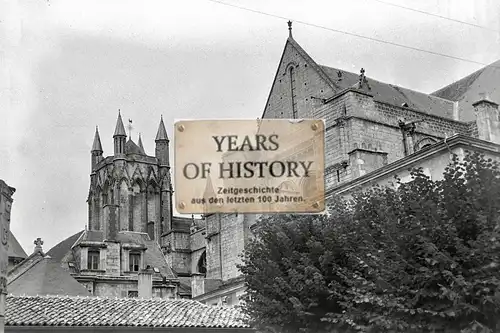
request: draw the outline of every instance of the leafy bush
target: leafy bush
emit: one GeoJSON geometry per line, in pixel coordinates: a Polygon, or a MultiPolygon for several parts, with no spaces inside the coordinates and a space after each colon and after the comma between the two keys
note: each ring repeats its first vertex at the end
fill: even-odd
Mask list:
{"type": "Polygon", "coordinates": [[[500,234],[500,173],[497,163],[476,153],[470,153],[461,161],[455,156],[440,181],[431,180],[419,169],[411,170],[412,181],[405,184],[396,179],[397,187],[376,187],[353,195],[352,199],[333,198],[328,215],[276,215],[263,217],[257,224],[255,239],[247,246],[240,269],[244,275],[247,292],[244,309],[250,316],[254,325],[261,330],[275,332],[495,332],[500,314],[500,234]]]}

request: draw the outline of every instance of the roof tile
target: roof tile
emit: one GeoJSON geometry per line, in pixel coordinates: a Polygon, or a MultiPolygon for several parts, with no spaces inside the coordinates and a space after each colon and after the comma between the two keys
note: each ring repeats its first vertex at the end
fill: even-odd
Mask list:
{"type": "Polygon", "coordinates": [[[134,298],[119,298],[115,299],[94,297],[28,296],[16,296],[8,295],[6,301],[6,315],[5,320],[6,326],[38,326],[42,325],[53,326],[125,326],[166,327],[229,328],[249,328],[244,314],[235,308],[205,305],[199,302],[191,300],[142,299],[134,298]]]}

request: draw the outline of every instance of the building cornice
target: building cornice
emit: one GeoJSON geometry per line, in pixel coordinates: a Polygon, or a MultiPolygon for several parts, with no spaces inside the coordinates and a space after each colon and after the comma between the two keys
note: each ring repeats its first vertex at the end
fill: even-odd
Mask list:
{"type": "Polygon", "coordinates": [[[427,157],[437,154],[437,153],[462,146],[473,148],[485,152],[500,153],[500,145],[490,142],[466,136],[461,134],[457,134],[445,140],[443,140],[423,150],[417,152],[364,175],[353,180],[339,185],[329,190],[325,194],[327,197],[335,194],[341,194],[354,189],[362,185],[370,182],[382,177],[393,174],[402,169],[406,168],[427,157]]]}

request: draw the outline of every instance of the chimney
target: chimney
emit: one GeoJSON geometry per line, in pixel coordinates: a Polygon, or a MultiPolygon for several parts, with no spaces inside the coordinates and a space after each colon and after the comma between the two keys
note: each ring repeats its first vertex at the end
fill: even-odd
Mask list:
{"type": "Polygon", "coordinates": [[[152,298],[152,281],[153,271],[150,267],[149,264],[145,269],[140,271],[138,275],[138,297],[141,298],[148,299],[152,298]]]}
{"type": "Polygon", "coordinates": [[[482,140],[489,141],[495,143],[500,144],[500,124],[498,112],[498,104],[490,100],[487,94],[481,93],[478,101],[472,104],[474,108],[476,117],[476,123],[478,131],[478,138],[482,140]]]}
{"type": "Polygon", "coordinates": [[[200,273],[192,273],[191,287],[192,291],[192,297],[197,297],[195,296],[201,295],[205,293],[205,275],[200,273]]]}

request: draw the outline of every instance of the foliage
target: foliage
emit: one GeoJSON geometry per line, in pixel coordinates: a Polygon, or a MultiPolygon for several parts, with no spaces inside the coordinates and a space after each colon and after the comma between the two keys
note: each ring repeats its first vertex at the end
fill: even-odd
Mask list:
{"type": "Polygon", "coordinates": [[[404,184],[397,178],[395,187],[376,187],[357,193],[350,200],[335,197],[327,215],[276,215],[263,217],[257,224],[255,239],[247,246],[240,269],[244,276],[247,289],[247,297],[244,309],[251,317],[255,326],[265,331],[286,332],[467,332],[496,332],[500,309],[499,223],[500,219],[500,173],[497,163],[476,153],[468,153],[461,161],[455,156],[439,181],[430,180],[419,168],[411,171],[413,181],[404,184]]]}

